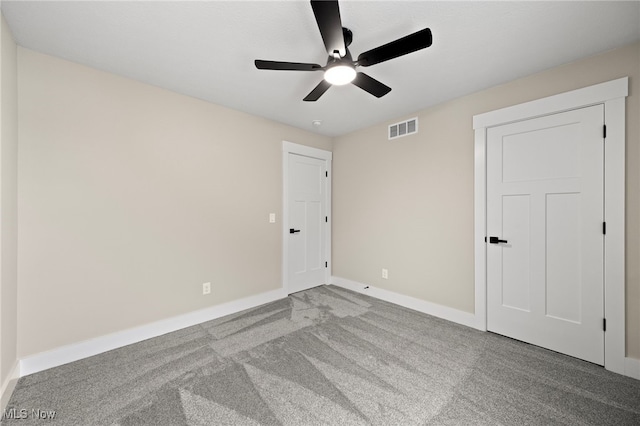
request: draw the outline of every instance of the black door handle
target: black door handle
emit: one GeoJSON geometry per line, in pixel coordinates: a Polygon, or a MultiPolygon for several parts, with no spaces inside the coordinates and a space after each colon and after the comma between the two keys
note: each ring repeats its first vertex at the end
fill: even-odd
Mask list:
{"type": "Polygon", "coordinates": [[[490,237],[489,238],[489,243],[494,244],[502,243],[506,243],[509,241],[500,239],[498,237],[494,237],[492,236],[490,237]]]}
{"type": "Polygon", "coordinates": [[[292,234],[300,232],[300,230],[295,230],[297,229],[290,228],[290,234],[292,234]]]}

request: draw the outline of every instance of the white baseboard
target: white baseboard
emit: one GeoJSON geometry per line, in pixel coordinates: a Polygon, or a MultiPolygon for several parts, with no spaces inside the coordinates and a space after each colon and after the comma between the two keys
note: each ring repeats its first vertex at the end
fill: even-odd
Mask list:
{"type": "Polygon", "coordinates": [[[20,364],[17,359],[9,375],[3,382],[0,389],[0,413],[3,413],[9,401],[14,389],[18,379],[20,376],[20,364]]]}
{"type": "Polygon", "coordinates": [[[640,380],[640,360],[632,358],[626,357],[625,360],[625,375],[636,379],[640,380]]]}
{"type": "Polygon", "coordinates": [[[181,329],[195,325],[287,297],[285,289],[278,289],[181,315],[134,328],[71,344],[20,359],[20,374],[24,376],[91,356],[181,329]]]}
{"type": "Polygon", "coordinates": [[[340,277],[332,276],[331,283],[337,286],[341,287],[405,307],[411,309],[466,326],[478,329],[477,321],[474,314],[419,299],[368,285],[340,277]]]}

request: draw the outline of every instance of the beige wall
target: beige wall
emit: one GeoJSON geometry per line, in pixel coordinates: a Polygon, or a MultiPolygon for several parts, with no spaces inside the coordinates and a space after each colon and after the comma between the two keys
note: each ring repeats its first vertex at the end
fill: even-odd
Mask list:
{"type": "Polygon", "coordinates": [[[639,115],[640,43],[485,90],[418,113],[421,132],[392,142],[386,141],[387,122],[331,141],[326,138],[24,49],[18,47],[20,132],[18,206],[20,212],[18,266],[20,290],[18,304],[20,357],[277,288],[281,285],[281,140],[287,140],[334,151],[333,274],[473,313],[473,115],[624,76],[630,76],[630,94],[627,105],[627,353],[640,359],[640,146],[639,115]],[[201,296],[201,283],[212,282],[212,296],[201,296]],[[278,224],[268,224],[269,212],[278,214],[278,224]],[[382,267],[389,269],[389,280],[379,278],[382,267]]]}
{"type": "MultiPolygon", "coordinates": [[[[0,192],[0,385],[5,385],[17,363],[17,198],[17,157],[18,133],[17,98],[17,47],[3,16],[0,19],[0,192]]],[[[9,392],[2,395],[0,408],[4,408],[9,392]]]]}
{"type": "Polygon", "coordinates": [[[28,50],[18,48],[20,136],[19,159],[19,353],[21,357],[281,287],[282,140],[332,150],[332,139],[303,131],[28,50]],[[212,295],[202,296],[203,282],[212,282],[212,295]],[[277,224],[268,224],[268,214],[277,213],[277,224]]]}
{"type": "Polygon", "coordinates": [[[419,133],[392,141],[386,139],[387,126],[396,120],[334,139],[333,184],[333,275],[338,276],[469,312],[474,309],[473,199],[474,136],[472,126],[473,115],[626,76],[630,76],[630,95],[627,99],[627,192],[626,239],[627,355],[634,358],[640,358],[640,114],[640,42],[632,45],[540,73],[470,95],[403,118],[419,117],[419,133]],[[381,280],[381,268],[389,268],[389,280],[381,280]]]}

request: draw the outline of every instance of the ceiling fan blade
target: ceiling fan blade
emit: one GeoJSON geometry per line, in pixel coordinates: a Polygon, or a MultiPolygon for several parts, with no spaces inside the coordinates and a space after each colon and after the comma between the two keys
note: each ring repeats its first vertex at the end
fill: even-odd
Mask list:
{"type": "Polygon", "coordinates": [[[358,72],[355,79],[351,83],[355,85],[366,91],[371,94],[379,98],[385,95],[391,91],[391,88],[362,72],[358,72]]]}
{"type": "Polygon", "coordinates": [[[331,84],[327,82],[327,81],[323,79],[303,100],[306,101],[317,101],[331,86],[331,84]]]}
{"type": "Polygon", "coordinates": [[[432,34],[429,27],[419,31],[386,44],[363,53],[358,56],[357,64],[365,67],[386,61],[427,47],[431,46],[432,42],[432,34]]]}
{"type": "Polygon", "coordinates": [[[329,56],[333,56],[333,52],[338,51],[340,57],[346,56],[346,48],[343,33],[338,1],[332,1],[312,0],[311,4],[316,20],[319,29],[329,56]]]}
{"type": "Polygon", "coordinates": [[[281,70],[304,71],[312,71],[321,70],[323,67],[317,64],[303,63],[285,62],[277,61],[255,60],[255,64],[256,68],[260,69],[273,70],[281,70]]]}

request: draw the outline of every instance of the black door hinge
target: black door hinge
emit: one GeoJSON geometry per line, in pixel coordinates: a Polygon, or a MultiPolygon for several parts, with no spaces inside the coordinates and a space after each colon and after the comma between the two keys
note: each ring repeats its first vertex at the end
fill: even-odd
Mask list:
{"type": "Polygon", "coordinates": [[[325,216],[325,222],[328,222],[328,216],[325,216]]]}
{"type": "Polygon", "coordinates": [[[604,235],[606,235],[606,222],[603,222],[602,227],[603,236],[604,235]]]}
{"type": "Polygon", "coordinates": [[[606,318],[603,318],[603,331],[606,331],[606,318]]]}
{"type": "Polygon", "coordinates": [[[326,171],[325,174],[326,177],[328,177],[328,171],[326,171]]]}
{"type": "Polygon", "coordinates": [[[328,262],[325,262],[325,268],[328,267],[328,262]]]}
{"type": "Polygon", "coordinates": [[[607,136],[607,129],[606,125],[607,124],[603,125],[603,138],[606,138],[607,136]]]}

